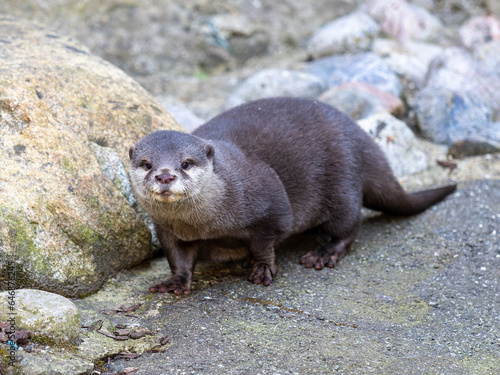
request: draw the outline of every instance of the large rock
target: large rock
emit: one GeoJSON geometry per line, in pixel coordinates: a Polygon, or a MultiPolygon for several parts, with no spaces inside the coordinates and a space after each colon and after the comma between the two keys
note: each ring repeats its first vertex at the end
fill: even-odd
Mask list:
{"type": "Polygon", "coordinates": [[[483,61],[476,60],[467,51],[457,48],[449,48],[432,61],[427,77],[427,86],[414,97],[414,107],[419,126],[423,134],[435,142],[446,144],[450,147],[450,154],[458,156],[489,153],[500,150],[496,131],[490,131],[497,125],[500,109],[500,73],[495,69],[498,64],[498,57],[480,46],[479,50],[484,51],[483,61]]]}
{"type": "Polygon", "coordinates": [[[316,75],[326,81],[331,87],[345,83],[354,82],[365,82],[393,95],[399,97],[402,91],[402,87],[397,76],[383,59],[374,53],[367,53],[347,54],[322,58],[308,64],[305,69],[306,72],[316,75]]]}
{"type": "Polygon", "coordinates": [[[12,317],[11,313],[15,312],[15,331],[26,330],[35,334],[49,337],[59,342],[68,342],[75,343],[79,335],[81,328],[81,318],[80,313],[75,304],[66,298],[56,294],[34,289],[22,289],[0,293],[0,321],[8,321],[12,317]],[[10,305],[9,302],[15,302],[10,305]]]}
{"type": "Polygon", "coordinates": [[[325,25],[315,33],[308,42],[307,47],[307,52],[310,57],[315,58],[336,54],[352,52],[359,52],[369,50],[372,41],[380,31],[380,26],[367,13],[361,12],[354,12],[354,13],[341,17],[325,25]]]}
{"type": "Polygon", "coordinates": [[[416,111],[419,122],[420,129],[425,136],[435,142],[450,145],[467,137],[476,134],[482,134],[488,127],[491,121],[492,112],[490,107],[478,97],[467,92],[462,92],[440,89],[433,87],[428,87],[418,93],[415,99],[416,111]]]}
{"type": "Polygon", "coordinates": [[[477,60],[466,50],[456,47],[447,48],[432,61],[429,68],[426,81],[426,87],[432,87],[460,93],[468,93],[479,98],[493,108],[495,111],[500,112],[500,72],[496,69],[500,64],[500,59],[495,53],[498,49],[493,47],[490,51],[485,44],[484,48],[480,48],[481,53],[478,55],[482,60],[477,60]]]}
{"type": "Polygon", "coordinates": [[[256,100],[261,98],[281,96],[291,96],[296,97],[315,98],[328,87],[322,79],[311,74],[291,70],[269,69],[259,72],[249,77],[238,86],[233,93],[229,95],[224,104],[225,109],[231,108],[249,101],[256,100]]]}
{"type": "Polygon", "coordinates": [[[123,180],[124,169],[115,165],[116,179],[103,172],[99,163],[107,159],[97,157],[102,146],[109,155],[117,155],[116,163],[126,164],[128,159],[128,147],[149,132],[162,128],[180,129],[162,107],[133,80],[112,65],[90,54],[86,48],[73,40],[61,37],[28,23],[7,18],[0,18],[0,160],[3,170],[0,186],[0,265],[5,277],[7,263],[14,265],[16,270],[15,282],[18,288],[34,287],[73,297],[85,295],[96,291],[102,283],[120,269],[137,264],[151,255],[150,232],[131,206],[131,196],[126,197],[127,183],[123,180]]]}

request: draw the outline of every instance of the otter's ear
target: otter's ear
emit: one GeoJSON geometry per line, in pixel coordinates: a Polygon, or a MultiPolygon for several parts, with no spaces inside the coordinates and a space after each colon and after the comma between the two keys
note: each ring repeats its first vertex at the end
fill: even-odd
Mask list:
{"type": "Polygon", "coordinates": [[[130,160],[132,160],[134,151],[134,149],[135,151],[134,146],[131,146],[129,149],[129,156],[130,160]]]}
{"type": "Polygon", "coordinates": [[[215,151],[214,147],[212,145],[208,144],[205,147],[206,154],[208,159],[209,159],[213,158],[215,151]]]}

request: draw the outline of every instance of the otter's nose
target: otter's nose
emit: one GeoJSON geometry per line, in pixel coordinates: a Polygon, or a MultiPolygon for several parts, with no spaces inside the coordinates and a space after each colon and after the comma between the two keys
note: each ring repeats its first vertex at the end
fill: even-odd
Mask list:
{"type": "Polygon", "coordinates": [[[168,174],[163,174],[161,175],[157,175],[155,176],[156,180],[160,182],[162,184],[168,184],[175,180],[176,178],[176,176],[168,174]]]}

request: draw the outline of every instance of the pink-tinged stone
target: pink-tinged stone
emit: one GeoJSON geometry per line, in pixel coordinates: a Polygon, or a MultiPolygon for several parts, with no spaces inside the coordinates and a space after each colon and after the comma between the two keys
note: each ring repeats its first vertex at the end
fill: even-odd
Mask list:
{"type": "Polygon", "coordinates": [[[400,41],[411,40],[422,41],[431,40],[442,33],[443,26],[440,20],[436,17],[429,13],[426,9],[414,4],[409,3],[403,0],[371,0],[366,3],[362,9],[368,12],[380,25],[384,33],[400,41]]]}

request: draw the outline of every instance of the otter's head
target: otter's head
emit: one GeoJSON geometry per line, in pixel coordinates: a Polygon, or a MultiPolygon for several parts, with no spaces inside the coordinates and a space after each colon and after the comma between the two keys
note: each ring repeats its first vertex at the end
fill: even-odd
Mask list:
{"type": "Polygon", "coordinates": [[[178,202],[188,199],[195,199],[212,177],[213,173],[213,165],[214,147],[205,140],[189,134],[173,131],[156,131],[143,138],[134,146],[129,149],[131,182],[137,197],[144,204],[158,202],[169,203],[178,202]]]}

